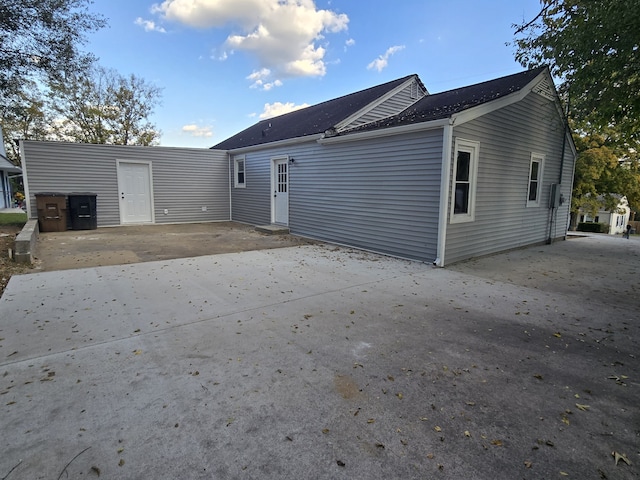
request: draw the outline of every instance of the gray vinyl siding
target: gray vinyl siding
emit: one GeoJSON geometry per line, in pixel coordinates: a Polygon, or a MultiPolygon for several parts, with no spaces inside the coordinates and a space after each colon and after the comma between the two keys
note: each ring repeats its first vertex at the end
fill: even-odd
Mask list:
{"type": "Polygon", "coordinates": [[[74,143],[23,141],[23,164],[26,174],[30,199],[30,218],[37,218],[36,192],[58,192],[67,194],[73,192],[91,192],[97,194],[97,223],[99,227],[120,225],[119,197],[117,171],[117,160],[151,162],[155,223],[179,223],[229,220],[230,214],[228,175],[228,164],[225,152],[203,149],[80,144],[74,143]],[[168,214],[164,215],[164,209],[168,209],[168,214]],[[206,212],[201,211],[206,206],[206,212]]]}
{"type": "MultiPolygon", "coordinates": [[[[532,93],[519,102],[454,128],[454,137],[480,142],[475,213],[475,222],[448,224],[445,255],[445,262],[449,264],[464,259],[546,241],[549,235],[550,211],[548,207],[551,183],[560,183],[560,160],[562,149],[563,127],[561,119],[552,102],[532,93]],[[527,207],[527,197],[531,152],[545,155],[540,202],[539,207],[527,207]]],[[[553,237],[563,237],[566,232],[573,167],[573,153],[567,144],[561,191],[567,201],[557,212],[557,222],[552,233],[553,237]]]]}
{"type": "Polygon", "coordinates": [[[417,87],[409,84],[394,96],[383,102],[342,129],[344,130],[375,121],[384,118],[398,114],[416,101],[424,96],[425,92],[418,86],[418,94],[417,98],[411,98],[411,89],[417,87]]]}
{"type": "Polygon", "coordinates": [[[436,258],[440,175],[441,170],[442,129],[351,142],[320,145],[315,142],[246,154],[247,188],[233,190],[233,220],[256,224],[270,222],[270,158],[287,155],[296,161],[289,166],[289,225],[291,233],[407,258],[431,262],[436,258]]]}
{"type": "Polygon", "coordinates": [[[269,225],[271,221],[271,189],[270,166],[273,149],[245,154],[245,188],[235,188],[233,180],[235,175],[234,166],[234,154],[230,155],[230,163],[232,210],[232,220],[255,225],[269,225]]]}

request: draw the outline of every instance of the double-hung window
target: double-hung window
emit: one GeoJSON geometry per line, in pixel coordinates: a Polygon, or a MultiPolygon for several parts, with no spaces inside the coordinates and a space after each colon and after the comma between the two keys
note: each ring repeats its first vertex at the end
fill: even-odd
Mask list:
{"type": "Polygon", "coordinates": [[[238,156],[234,158],[234,188],[244,188],[246,185],[245,156],[238,156]]]}
{"type": "Polygon", "coordinates": [[[456,139],[455,144],[452,187],[453,189],[450,223],[470,222],[475,220],[475,202],[479,147],[479,143],[472,141],[460,139],[456,139]]]}
{"type": "Polygon", "coordinates": [[[535,207],[540,205],[541,190],[543,177],[544,155],[533,153],[531,155],[527,200],[527,207],[535,207]]]}

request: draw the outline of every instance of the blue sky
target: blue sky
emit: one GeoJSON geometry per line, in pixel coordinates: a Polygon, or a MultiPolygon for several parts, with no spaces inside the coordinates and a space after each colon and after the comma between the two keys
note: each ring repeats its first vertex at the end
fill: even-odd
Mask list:
{"type": "Polygon", "coordinates": [[[539,0],[162,0],[97,0],[91,8],[108,18],[109,27],[89,36],[85,49],[95,54],[102,66],[115,69],[122,75],[135,74],[163,89],[163,100],[151,119],[162,132],[161,144],[167,146],[209,147],[266,117],[347,94],[414,73],[418,74],[429,91],[435,93],[499,77],[524,70],[514,59],[514,47],[505,45],[513,39],[513,24],[532,19],[540,9],[539,0]]]}

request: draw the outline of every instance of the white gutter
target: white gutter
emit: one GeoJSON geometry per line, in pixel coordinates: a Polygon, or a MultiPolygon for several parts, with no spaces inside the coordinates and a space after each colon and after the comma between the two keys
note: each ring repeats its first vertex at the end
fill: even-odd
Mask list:
{"type": "Polygon", "coordinates": [[[440,128],[449,124],[449,119],[436,120],[386,128],[361,132],[343,134],[333,137],[326,137],[322,136],[316,141],[320,144],[330,144],[347,142],[367,139],[372,138],[379,138],[401,134],[440,128]]]}
{"type": "MultiPolygon", "coordinates": [[[[233,189],[232,177],[231,172],[232,174],[232,156],[231,154],[227,154],[228,160],[228,179],[229,189],[228,187],[229,195],[229,221],[233,221],[232,214],[233,209],[232,208],[232,187],[233,189]]],[[[246,170],[246,159],[245,161],[245,172],[246,170]]],[[[235,171],[234,174],[235,176],[235,171]]]]}
{"type": "Polygon", "coordinates": [[[439,267],[444,267],[447,227],[450,183],[453,137],[453,119],[449,120],[443,129],[443,141],[441,171],[439,217],[438,226],[437,257],[433,263],[439,267]]]}
{"type": "MultiPolygon", "coordinates": [[[[230,149],[225,151],[230,154],[238,154],[247,153],[254,150],[261,150],[267,148],[275,148],[292,145],[305,143],[315,141],[323,137],[325,134],[314,134],[301,137],[297,137],[283,140],[237,148],[238,149],[230,149]]],[[[223,151],[222,149],[216,149],[223,151]]]]}

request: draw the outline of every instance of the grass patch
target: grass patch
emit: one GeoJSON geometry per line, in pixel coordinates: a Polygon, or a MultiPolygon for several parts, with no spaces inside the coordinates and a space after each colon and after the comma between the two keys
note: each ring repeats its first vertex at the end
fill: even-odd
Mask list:
{"type": "Polygon", "coordinates": [[[26,213],[0,213],[0,225],[23,226],[26,224],[28,218],[26,213]]]}

